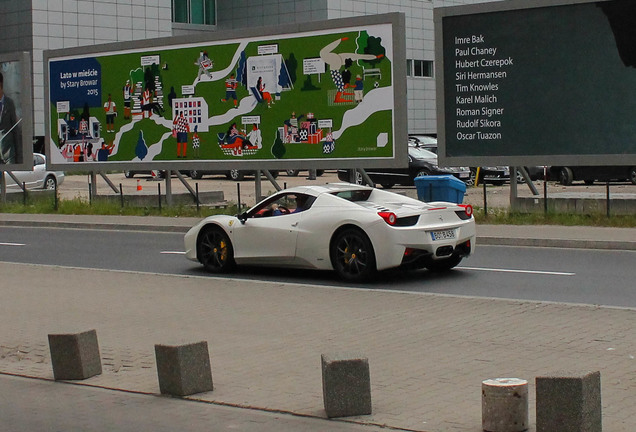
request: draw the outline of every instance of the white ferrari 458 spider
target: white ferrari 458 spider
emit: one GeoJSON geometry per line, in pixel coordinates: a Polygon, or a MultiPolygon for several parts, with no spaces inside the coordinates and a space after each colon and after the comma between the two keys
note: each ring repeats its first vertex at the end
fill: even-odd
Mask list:
{"type": "Polygon", "coordinates": [[[377,271],[398,267],[413,268],[427,268],[434,271],[445,271],[457,266],[463,258],[474,252],[476,232],[471,206],[444,202],[424,202],[380,189],[350,184],[329,184],[318,186],[302,186],[281,191],[265,199],[246,212],[236,216],[220,215],[207,217],[189,230],[185,237],[186,258],[202,263],[207,270],[214,273],[229,272],[236,264],[333,270],[344,279],[352,281],[366,280],[377,271]]]}

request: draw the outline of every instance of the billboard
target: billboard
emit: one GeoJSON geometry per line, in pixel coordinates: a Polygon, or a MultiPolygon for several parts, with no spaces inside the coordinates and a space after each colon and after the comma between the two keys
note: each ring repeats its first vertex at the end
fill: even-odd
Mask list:
{"type": "Polygon", "coordinates": [[[636,2],[625,0],[601,1],[578,0],[562,1],[512,1],[435,9],[437,69],[438,127],[441,162],[447,165],[556,165],[567,164],[590,165],[621,165],[636,164],[636,2]]]}
{"type": "Polygon", "coordinates": [[[47,140],[50,165],[53,169],[74,170],[135,169],[251,169],[322,168],[406,165],[406,106],[404,17],[401,13],[366,17],[265,28],[103,45],[45,52],[48,133],[47,140]]]}
{"type": "Polygon", "coordinates": [[[0,170],[8,171],[19,170],[33,170],[33,138],[31,76],[31,64],[29,52],[17,52],[9,54],[0,54],[0,170]]]}

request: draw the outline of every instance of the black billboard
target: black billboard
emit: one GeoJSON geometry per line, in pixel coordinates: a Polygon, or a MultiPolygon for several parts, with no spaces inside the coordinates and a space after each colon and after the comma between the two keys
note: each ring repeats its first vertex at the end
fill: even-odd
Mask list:
{"type": "Polygon", "coordinates": [[[510,165],[591,164],[597,165],[636,164],[636,2],[630,0],[557,2],[551,1],[511,1],[435,9],[437,65],[438,129],[442,164],[506,164],[510,165]]]}

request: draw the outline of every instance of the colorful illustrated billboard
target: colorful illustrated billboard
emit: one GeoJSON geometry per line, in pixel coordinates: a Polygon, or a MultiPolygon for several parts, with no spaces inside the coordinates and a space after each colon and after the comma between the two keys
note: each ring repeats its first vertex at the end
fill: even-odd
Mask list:
{"type": "Polygon", "coordinates": [[[0,54],[0,170],[6,171],[19,170],[33,170],[33,140],[31,86],[31,65],[29,52],[9,54],[0,54]]]}
{"type": "Polygon", "coordinates": [[[254,29],[250,32],[215,32],[217,39],[182,37],[127,43],[46,52],[49,132],[48,142],[51,167],[72,170],[124,168],[210,168],[256,168],[269,169],[290,167],[321,168],[406,165],[406,157],[406,140],[406,116],[403,14],[389,14],[370,17],[314,23],[298,28],[254,29]]]}
{"type": "Polygon", "coordinates": [[[441,162],[448,165],[564,165],[623,165],[636,164],[636,2],[623,0],[603,1],[555,1],[536,0],[519,2],[508,1],[435,9],[437,66],[438,130],[441,162]]]}

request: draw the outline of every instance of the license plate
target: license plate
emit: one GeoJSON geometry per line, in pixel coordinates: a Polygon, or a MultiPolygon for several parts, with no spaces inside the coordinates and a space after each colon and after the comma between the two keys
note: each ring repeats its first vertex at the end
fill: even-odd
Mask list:
{"type": "Polygon", "coordinates": [[[433,231],[431,232],[431,236],[433,241],[441,240],[454,239],[455,237],[455,230],[451,229],[449,230],[445,230],[433,231]]]}

